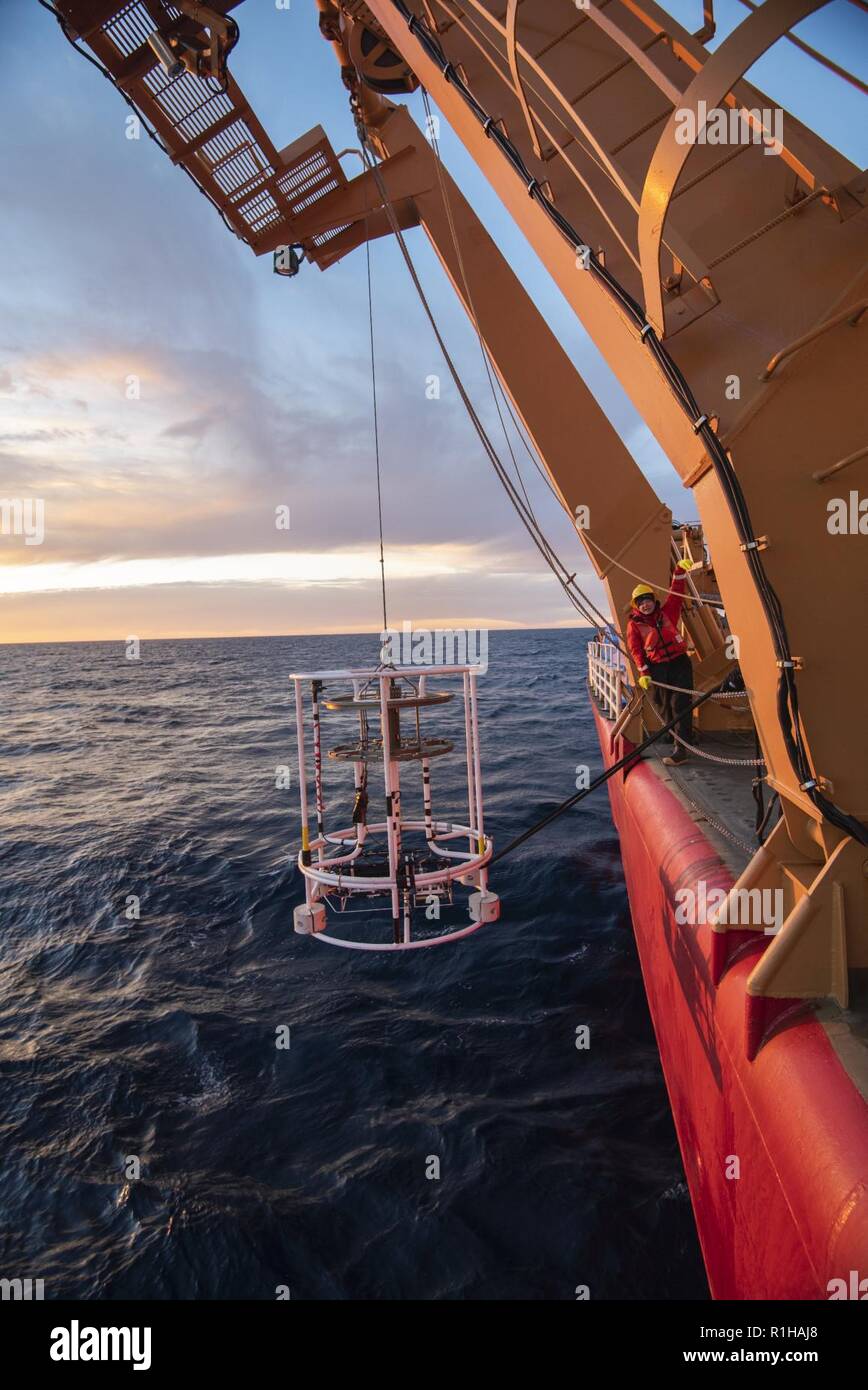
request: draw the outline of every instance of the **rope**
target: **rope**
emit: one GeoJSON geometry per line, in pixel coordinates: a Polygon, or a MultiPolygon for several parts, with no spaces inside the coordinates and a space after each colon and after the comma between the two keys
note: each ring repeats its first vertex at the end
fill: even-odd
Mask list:
{"type": "MultiPolygon", "coordinates": [[[[694,577],[694,571],[697,567],[694,563],[691,569],[686,572],[687,585],[690,597],[700,606],[713,606],[722,602],[719,595],[700,595],[694,577]]],[[[671,556],[677,569],[682,557],[679,552],[679,547],[673,535],[670,541],[671,556]]],[[[707,568],[704,560],[698,567],[702,569],[707,568]]],[[[692,561],[692,556],[688,547],[687,558],[692,561]]]]}
{"type": "Polygon", "coordinates": [[[674,732],[673,736],[676,742],[698,756],[719,765],[754,767],[765,766],[764,759],[736,759],[715,755],[702,750],[686,741],[674,732]]]}
{"type": "MultiPolygon", "coordinates": [[[[695,689],[679,687],[652,680],[652,683],[655,687],[680,693],[692,695],[697,695],[704,692],[695,689]]],[[[718,692],[713,693],[712,698],[717,700],[748,699],[746,691],[722,692],[718,692]]]]}
{"type": "MultiPolygon", "coordinates": [[[[735,766],[747,766],[754,767],[765,766],[764,758],[754,759],[734,759],[712,754],[705,751],[688,742],[674,732],[674,726],[696,706],[690,706],[673,719],[666,727],[673,727],[673,737],[677,743],[684,747],[697,756],[718,765],[735,766]]],[[[662,717],[652,701],[649,706],[657,719],[661,721],[662,717]]],[[[707,692],[707,698],[713,698],[714,692],[707,692]]],[[[667,689],[677,690],[680,688],[667,686],[667,689]]]]}
{"type": "MultiPolygon", "coordinates": [[[[614,557],[610,555],[587,533],[586,539],[605,559],[629,576],[636,579],[663,594],[669,595],[679,592],[671,587],[662,586],[649,580],[625,566],[614,557]]],[[[721,604],[719,596],[709,597],[702,597],[697,594],[690,594],[691,600],[702,606],[715,606],[721,604]]],[[[705,568],[704,564],[696,563],[691,571],[684,573],[691,574],[705,568]]]]}

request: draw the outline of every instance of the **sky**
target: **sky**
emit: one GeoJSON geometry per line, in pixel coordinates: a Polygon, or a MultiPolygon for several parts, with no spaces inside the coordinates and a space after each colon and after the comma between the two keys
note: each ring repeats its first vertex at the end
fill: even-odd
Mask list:
{"type": "MultiPolygon", "coordinates": [[[[126,139],[127,108],[117,93],[67,44],[51,16],[33,0],[0,0],[0,191],[0,497],[44,499],[45,540],[28,546],[21,535],[0,533],[0,642],[373,631],[381,626],[365,251],[360,249],[323,274],[310,265],[288,281],[228,233],[213,208],[150,141],[126,139]],[[289,508],[289,529],[274,525],[279,508],[289,508]]],[[[395,244],[386,238],[371,245],[387,587],[390,624],[541,627],[571,623],[576,616],[509,505],[452,386],[395,244]],[[427,399],[425,382],[434,373],[442,380],[440,400],[427,399]]],[[[242,32],[231,69],[278,149],[320,123],[337,151],[357,142],[332,49],[319,37],[314,1],[248,0],[235,11],[242,32]]],[[[696,518],[692,499],[522,236],[444,122],[441,149],[444,161],[511,262],[653,486],[681,520],[696,518]]],[[[849,90],[781,43],[752,73],[756,83],[864,166],[865,129],[849,90]]],[[[474,335],[422,232],[406,237],[442,330],[492,438],[505,449],[474,335]]],[[[569,521],[525,460],[523,477],[547,537],[599,604],[603,596],[569,521]]],[[[838,0],[797,29],[803,38],[853,68],[853,19],[868,23],[846,0],[838,0]]],[[[673,0],[667,8],[691,28],[699,28],[699,0],[673,0]]],[[[722,0],[718,41],[746,11],[734,0],[722,0]]],[[[408,103],[422,121],[419,95],[408,103]]],[[[858,55],[864,77],[868,41],[858,55]]]]}

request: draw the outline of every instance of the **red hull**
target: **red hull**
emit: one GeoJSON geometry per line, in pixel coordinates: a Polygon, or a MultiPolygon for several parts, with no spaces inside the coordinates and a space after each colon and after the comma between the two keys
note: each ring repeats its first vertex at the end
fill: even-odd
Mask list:
{"type": "MultiPolygon", "coordinates": [[[[809,1013],[780,1020],[751,1062],[745,1045],[746,979],[767,939],[746,943],[714,987],[710,928],[676,924],[674,895],[678,888],[731,887],[732,877],[707,837],[648,762],[608,781],[613,817],[617,826],[641,965],[712,1294],[719,1299],[826,1299],[832,1279],[868,1278],[868,1107],[846,1072],[821,1024],[809,1013]],[[738,1159],[739,1178],[725,1176],[733,1156],[738,1159]]],[[[608,723],[594,709],[605,764],[613,762],[608,723]]]]}

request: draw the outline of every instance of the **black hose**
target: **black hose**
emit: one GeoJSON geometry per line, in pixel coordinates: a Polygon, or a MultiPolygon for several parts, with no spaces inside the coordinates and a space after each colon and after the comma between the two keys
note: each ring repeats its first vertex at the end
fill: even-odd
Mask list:
{"type": "Polygon", "coordinates": [[[639,759],[645,750],[673,728],[682,719],[718,692],[716,688],[702,694],[686,708],[682,710],[655,732],[647,737],[629,753],[614,763],[584,788],[555,808],[543,818],[511,841],[488,861],[487,868],[491,867],[509,853],[602,785],[615,774],[639,759]]]}

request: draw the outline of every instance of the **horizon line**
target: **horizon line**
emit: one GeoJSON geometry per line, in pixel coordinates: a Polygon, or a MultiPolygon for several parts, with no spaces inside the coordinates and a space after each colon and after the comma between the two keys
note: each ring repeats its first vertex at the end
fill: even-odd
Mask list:
{"type": "MultiPolygon", "coordinates": [[[[277,640],[294,637],[303,638],[366,636],[381,636],[383,628],[345,631],[258,633],[161,635],[143,637],[136,634],[107,638],[73,638],[9,640],[0,638],[0,647],[27,646],[89,645],[125,643],[135,636],[142,642],[261,640],[277,640]]],[[[594,630],[593,625],[580,621],[535,625],[513,624],[501,624],[491,625],[486,628],[474,625],[474,630],[500,631],[507,632],[594,630]]],[[[445,624],[440,627],[421,626],[414,631],[453,631],[470,630],[466,625],[445,624]]]]}

